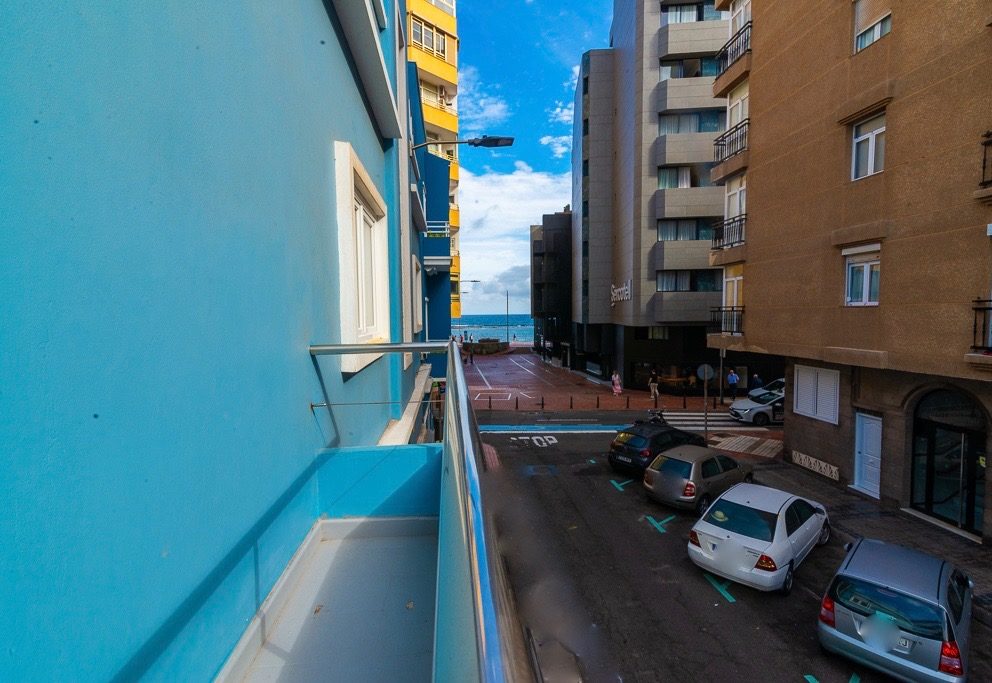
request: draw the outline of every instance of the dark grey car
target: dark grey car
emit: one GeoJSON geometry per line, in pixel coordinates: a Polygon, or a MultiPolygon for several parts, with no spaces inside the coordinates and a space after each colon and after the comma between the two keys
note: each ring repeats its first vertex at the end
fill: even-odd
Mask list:
{"type": "Polygon", "coordinates": [[[735,484],[752,481],[752,469],[750,464],[740,462],[714,449],[695,445],[683,445],[659,454],[645,470],[643,484],[647,497],[662,503],[681,508],[694,509],[701,515],[715,498],[735,484]]]}
{"type": "Polygon", "coordinates": [[[971,608],[974,584],[962,571],[946,561],[908,548],[871,539],[862,539],[851,546],[822,600],[818,628],[819,640],[824,649],[845,656],[902,680],[913,681],[957,682],[966,680],[970,630],[971,608]]]}

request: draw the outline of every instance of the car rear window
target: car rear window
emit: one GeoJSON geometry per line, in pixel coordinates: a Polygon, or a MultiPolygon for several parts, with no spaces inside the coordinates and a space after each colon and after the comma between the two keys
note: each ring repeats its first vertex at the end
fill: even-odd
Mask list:
{"type": "Polygon", "coordinates": [[[703,520],[728,531],[764,541],[769,542],[773,539],[777,516],[773,513],[759,510],[726,500],[722,498],[712,505],[703,520]]]}
{"type": "Polygon", "coordinates": [[[691,463],[663,455],[659,455],[654,461],[651,466],[652,470],[656,470],[662,474],[685,479],[690,477],[692,467],[691,463]]]}
{"type": "Polygon", "coordinates": [[[866,617],[877,616],[891,621],[904,631],[922,637],[935,640],[943,640],[945,620],[941,610],[937,606],[913,597],[873,583],[841,575],[835,578],[830,590],[830,595],[835,601],[851,611],[866,617]]]}
{"type": "Polygon", "coordinates": [[[628,445],[634,448],[644,448],[647,444],[647,440],[645,437],[628,432],[621,432],[616,437],[613,444],[624,445],[628,445]]]}

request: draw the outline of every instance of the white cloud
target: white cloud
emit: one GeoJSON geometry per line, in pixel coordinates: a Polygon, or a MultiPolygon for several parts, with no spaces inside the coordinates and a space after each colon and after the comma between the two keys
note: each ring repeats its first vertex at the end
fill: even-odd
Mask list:
{"type": "Polygon", "coordinates": [[[580,65],[573,65],[569,79],[564,82],[563,85],[568,91],[573,91],[577,85],[580,72],[580,65]]]}
{"type": "Polygon", "coordinates": [[[574,102],[565,103],[561,101],[557,101],[554,108],[550,112],[549,120],[553,123],[563,123],[569,125],[573,124],[574,116],[574,102]]]}
{"type": "Polygon", "coordinates": [[[462,224],[459,232],[462,280],[478,279],[481,283],[464,286],[469,293],[462,298],[463,314],[504,312],[506,305],[506,290],[510,291],[510,312],[530,312],[530,226],[541,222],[542,214],[559,211],[571,201],[571,173],[556,174],[536,171],[523,161],[517,161],[513,173],[500,173],[487,169],[481,174],[473,173],[463,165],[460,171],[459,202],[462,224]]]}
{"type": "Polygon", "coordinates": [[[551,147],[550,148],[555,159],[563,158],[571,149],[572,136],[568,135],[555,136],[545,135],[539,139],[540,144],[551,147]]]}
{"type": "Polygon", "coordinates": [[[493,125],[506,121],[510,116],[509,106],[503,98],[487,90],[480,82],[478,70],[471,66],[464,66],[459,72],[458,111],[459,125],[462,132],[472,134],[482,131],[493,125]]]}

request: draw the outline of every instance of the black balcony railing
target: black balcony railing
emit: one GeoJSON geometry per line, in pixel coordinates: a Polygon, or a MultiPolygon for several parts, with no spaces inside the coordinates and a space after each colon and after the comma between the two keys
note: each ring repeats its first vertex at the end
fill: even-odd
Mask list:
{"type": "Polygon", "coordinates": [[[714,140],[714,162],[720,163],[748,149],[748,137],[749,119],[745,119],[729,129],[714,140]]]}
{"type": "Polygon", "coordinates": [[[992,130],[988,130],[982,135],[983,141],[982,143],[983,147],[982,178],[980,183],[980,187],[985,188],[992,187],[992,130]]]}
{"type": "Polygon", "coordinates": [[[716,332],[741,335],[743,333],[743,326],[744,306],[733,306],[729,307],[720,307],[711,309],[711,327],[716,332]]]}
{"type": "Polygon", "coordinates": [[[750,51],[751,27],[751,23],[749,20],[721,49],[717,54],[718,70],[717,77],[723,74],[728,68],[745,54],[750,51]]]}
{"type": "Polygon", "coordinates": [[[977,299],[973,301],[974,320],[973,329],[973,339],[972,350],[977,352],[992,353],[992,320],[992,300],[985,300],[977,299]]]}
{"type": "Polygon", "coordinates": [[[724,249],[744,244],[745,240],[746,214],[743,214],[715,222],[713,226],[714,230],[711,246],[712,249],[724,249]]]}

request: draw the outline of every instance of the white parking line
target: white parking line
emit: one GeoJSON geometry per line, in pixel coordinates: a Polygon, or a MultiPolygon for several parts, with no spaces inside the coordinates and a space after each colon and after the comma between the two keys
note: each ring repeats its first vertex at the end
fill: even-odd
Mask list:
{"type": "Polygon", "coordinates": [[[474,365],[475,368],[478,373],[483,380],[486,385],[487,388],[492,389],[492,387],[489,382],[488,380],[479,368],[478,366],[474,365]]]}
{"type": "Polygon", "coordinates": [[[525,367],[514,359],[509,360],[526,372],[532,375],[541,381],[549,385],[554,386],[552,382],[538,376],[537,374],[525,367]]]}

